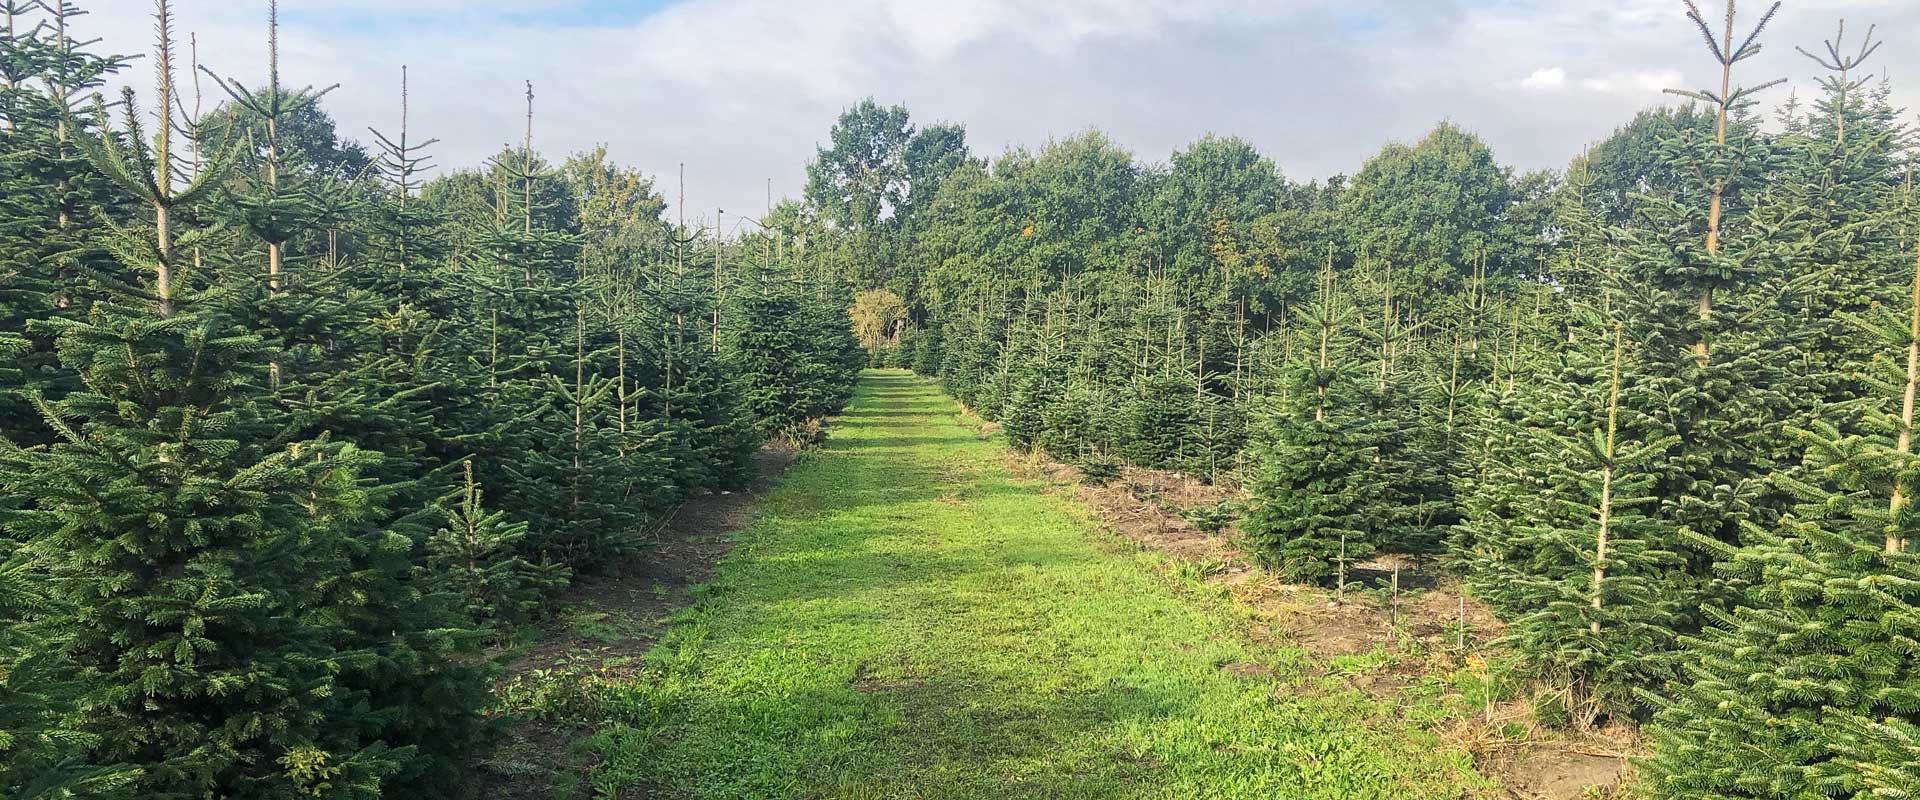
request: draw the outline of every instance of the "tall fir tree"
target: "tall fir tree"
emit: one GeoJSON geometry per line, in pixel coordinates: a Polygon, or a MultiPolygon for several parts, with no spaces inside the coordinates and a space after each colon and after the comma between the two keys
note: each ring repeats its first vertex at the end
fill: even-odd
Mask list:
{"type": "Polygon", "coordinates": [[[1665,579],[1684,559],[1673,549],[1674,527],[1656,513],[1655,474],[1647,468],[1676,443],[1663,424],[1636,409],[1638,362],[1620,322],[1610,322],[1602,310],[1588,309],[1572,328],[1569,345],[1551,368],[1541,370],[1511,398],[1520,415],[1492,434],[1497,443],[1480,484],[1485,495],[1470,507],[1481,513],[1469,518],[1471,554],[1465,554],[1474,590],[1510,622],[1505,640],[1565,697],[1561,711],[1582,728],[1605,714],[1630,708],[1633,689],[1662,681],[1671,671],[1661,659],[1646,657],[1670,649],[1682,603],[1667,593],[1665,579]]]}
{"type": "Polygon", "coordinates": [[[218,155],[184,188],[176,183],[173,49],[169,8],[157,7],[156,110],[151,142],[130,89],[123,96],[123,128],[97,135],[76,131],[76,142],[97,168],[149,209],[153,224],[115,229],[105,244],[121,264],[82,319],[36,322],[57,340],[62,367],[75,373],[81,387],[62,397],[35,400],[57,438],[53,445],[5,449],[7,490],[35,498],[33,506],[8,514],[7,526],[45,570],[60,614],[34,616],[25,623],[72,662],[84,691],[77,700],[95,763],[136,766],[141,774],[117,792],[140,797],[355,795],[408,784],[427,791],[448,776],[415,762],[422,742],[467,743],[478,719],[473,706],[437,706],[428,697],[389,690],[401,674],[413,688],[431,682],[447,697],[479,690],[478,674],[455,664],[457,622],[412,587],[411,541],[382,529],[377,487],[360,479],[378,456],[326,437],[285,442],[286,419],[265,387],[269,368],[266,344],[224,312],[223,287],[182,260],[183,250],[205,239],[204,230],[173,225],[220,183],[232,154],[218,155]]]}
{"type": "Polygon", "coordinates": [[[1799,502],[1791,514],[1772,524],[1749,523],[1741,547],[1696,536],[1720,555],[1719,569],[1744,591],[1731,610],[1709,609],[1713,623],[1690,641],[1683,660],[1685,675],[1671,699],[1656,698],[1661,709],[1652,726],[1657,751],[1647,763],[1649,786],[1659,797],[1897,797],[1914,787],[1910,733],[1920,716],[1920,563],[1909,549],[1917,525],[1912,502],[1919,473],[1912,446],[1915,388],[1920,385],[1920,255],[1912,256],[1911,292],[1903,310],[1849,318],[1882,342],[1863,379],[1875,391],[1863,410],[1853,401],[1829,402],[1812,426],[1794,432],[1807,443],[1806,471],[1774,476],[1799,502]]]}
{"type": "Polygon", "coordinates": [[[1377,419],[1365,402],[1364,378],[1358,373],[1353,328],[1356,312],[1338,287],[1331,266],[1322,269],[1320,290],[1313,302],[1301,305],[1294,327],[1303,338],[1296,361],[1288,366],[1285,400],[1263,422],[1256,444],[1260,466],[1250,485],[1254,503],[1242,528],[1258,554],[1293,579],[1320,582],[1338,576],[1342,559],[1362,560],[1378,548],[1387,497],[1372,472],[1376,464],[1377,419]]]}

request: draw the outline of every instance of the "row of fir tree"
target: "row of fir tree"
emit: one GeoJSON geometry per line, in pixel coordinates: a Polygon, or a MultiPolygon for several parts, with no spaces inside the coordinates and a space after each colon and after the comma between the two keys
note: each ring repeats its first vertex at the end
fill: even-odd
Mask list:
{"type": "Polygon", "coordinates": [[[1430,557],[1453,570],[1508,623],[1504,642],[1558,693],[1559,716],[1579,725],[1626,718],[1647,723],[1654,751],[1641,770],[1651,797],[1920,797],[1920,565],[1913,551],[1920,466],[1911,445],[1920,357],[1920,194],[1912,179],[1916,143],[1867,63],[1878,42],[1851,29],[1806,49],[1814,91],[1757,105],[1769,83],[1741,83],[1766,19],[1709,18],[1690,4],[1679,10],[1707,42],[1710,90],[1680,92],[1683,104],[1644,111],[1559,171],[1514,175],[1473,134],[1446,123],[1411,145],[1388,145],[1350,177],[1293,183],[1244,140],[1205,136],[1158,165],[1143,163],[1096,131],[978,159],[956,125],[913,126],[904,109],[865,102],[845,112],[810,170],[809,201],[840,230],[829,257],[859,285],[884,287],[882,360],[940,378],[961,401],[1002,426],[1014,446],[1042,451],[1100,479],[1128,463],[1240,484],[1251,497],[1238,527],[1250,550],[1298,581],[1333,582],[1340,561],[1382,551],[1430,557]]]}
{"type": "Polygon", "coordinates": [[[800,217],[785,206],[750,238],[668,223],[654,181],[594,150],[554,164],[534,151],[531,86],[525,139],[478,168],[427,175],[430,142],[407,128],[404,75],[394,75],[393,127],[371,134],[371,148],[341,138],[319,104],[327,90],[283,86],[276,57],[265,75],[241,79],[205,70],[179,41],[165,0],[157,3],[155,49],[138,62],[93,52],[82,11],[64,0],[0,0],[0,575],[0,795],[9,798],[348,798],[469,796],[473,759],[492,730],[485,716],[497,640],[531,619],[572,578],[639,555],[653,527],[689,497],[749,481],[762,441],[803,437],[848,400],[863,357],[847,326],[848,291],[771,238],[800,217]],[[135,64],[152,77],[151,91],[101,98],[106,83],[135,64]]]}

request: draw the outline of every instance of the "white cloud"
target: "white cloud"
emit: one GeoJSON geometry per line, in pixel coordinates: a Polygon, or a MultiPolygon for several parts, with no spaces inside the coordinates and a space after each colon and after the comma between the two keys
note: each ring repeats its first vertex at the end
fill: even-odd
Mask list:
{"type": "Polygon", "coordinates": [[[1565,85],[1567,77],[1566,71],[1559,67],[1538,68],[1519,82],[1520,88],[1532,90],[1553,90],[1561,88],[1565,85]]]}
{"type": "Polygon", "coordinates": [[[1580,82],[1581,88],[1596,92],[1635,95],[1646,97],[1657,95],[1669,88],[1683,88],[1684,77],[1680,70],[1642,70],[1622,73],[1616,73],[1601,77],[1585,79],[1580,82]]]}
{"type": "MultiPolygon", "coordinates": [[[[348,136],[395,124],[399,65],[411,64],[415,135],[440,137],[439,164],[472,164],[520,134],[522,79],[532,79],[538,96],[536,145],[556,155],[606,142],[617,159],[665,176],[686,162],[691,208],[758,209],[770,176],[777,194],[798,194],[804,165],[840,110],[866,96],[906,104],[920,123],[946,119],[965,122],[980,153],[1097,126],[1150,161],[1210,131],[1254,141],[1297,179],[1353,171],[1386,141],[1414,139],[1444,117],[1484,135],[1504,161],[1523,168],[1555,167],[1647,105],[1666,101],[1659,89],[1706,85],[1715,69],[1673,0],[1486,2],[1482,0],[912,0],[682,0],[649,17],[590,27],[578,24],[598,0],[554,0],[546,5],[500,0],[285,0],[289,21],[281,39],[289,83],[344,84],[326,102],[348,136]],[[538,25],[541,9],[561,9],[569,25],[538,25]]],[[[1764,37],[1766,51],[1738,67],[1745,84],[1786,76],[1806,88],[1817,71],[1792,46],[1816,47],[1843,14],[1852,32],[1874,22],[1889,40],[1870,68],[1896,77],[1896,99],[1920,103],[1920,4],[1905,0],[1801,0],[1786,7],[1764,37]]],[[[175,0],[179,32],[199,31],[202,59],[224,73],[255,81],[264,71],[263,0],[175,0]]],[[[92,12],[82,29],[122,53],[147,50],[151,0],[77,0],[92,12]]],[[[144,83],[148,64],[136,61],[126,76],[144,83]]]]}

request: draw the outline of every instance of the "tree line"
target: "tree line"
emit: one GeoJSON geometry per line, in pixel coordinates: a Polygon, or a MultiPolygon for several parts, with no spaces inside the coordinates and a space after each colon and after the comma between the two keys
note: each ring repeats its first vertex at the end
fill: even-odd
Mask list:
{"type": "Polygon", "coordinates": [[[526,86],[526,134],[480,167],[430,174],[431,145],[408,122],[405,72],[395,76],[393,123],[358,144],[340,135],[320,103],[331,90],[283,83],[273,21],[265,76],[223,76],[198,63],[198,41],[183,49],[166,0],[156,2],[154,49],[141,61],[101,54],[78,34],[84,11],[65,0],[0,0],[0,596],[0,794],[9,797],[464,797],[493,724],[484,713],[501,640],[538,616],[570,579],[643,556],[649,533],[691,496],[742,487],[763,441],[807,442],[849,398],[863,358],[847,325],[848,285],[807,255],[788,203],[747,236],[670,220],[657,179],[615,162],[603,148],[550,162],[537,151],[534,86],[526,86]],[[106,81],[137,63],[153,76],[150,92],[101,97],[106,81]]]}
{"type": "Polygon", "coordinates": [[[1094,130],[986,159],[971,154],[957,125],[913,126],[905,109],[865,102],[846,111],[809,171],[809,203],[836,224],[830,257],[865,294],[873,358],[935,376],[1021,448],[1044,451],[1099,481],[1132,464],[1244,485],[1251,497],[1238,526],[1251,550],[1284,576],[1332,585],[1348,563],[1383,551],[1434,559],[1454,571],[1509,624],[1503,642],[1546,684],[1536,716],[1577,727],[1620,718],[1646,723],[1655,750],[1641,770],[1653,797],[1899,797],[1920,791],[1920,564],[1915,558],[1913,421],[1920,360],[1920,200],[1912,180],[1916,141],[1870,62],[1880,40],[1842,24],[1833,39],[1801,48],[1816,88],[1809,99],[1747,74],[1777,4],[1755,18],[1707,13],[1687,1],[1675,10],[1705,43],[1704,90],[1675,89],[1680,102],[1643,111],[1559,170],[1515,174],[1469,131],[1443,123],[1415,143],[1388,145],[1351,176],[1297,183],[1243,139],[1207,135],[1159,163],[1145,163],[1094,130]]]}

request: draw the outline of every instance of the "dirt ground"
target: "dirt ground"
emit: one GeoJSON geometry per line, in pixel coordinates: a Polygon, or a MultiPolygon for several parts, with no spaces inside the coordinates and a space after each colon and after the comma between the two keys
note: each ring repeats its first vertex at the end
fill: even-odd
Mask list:
{"type": "MultiPolygon", "coordinates": [[[[772,488],[798,455],[789,447],[770,443],[756,454],[758,478],[744,491],[712,493],[692,498],[658,526],[644,552],[610,573],[578,577],[557,605],[558,610],[530,645],[510,660],[504,681],[535,672],[581,667],[620,675],[637,669],[674,612],[693,603],[693,588],[709,580],[716,563],[730,551],[733,533],[752,522],[757,498],[772,488]]],[[[562,729],[553,720],[513,720],[492,756],[481,765],[490,777],[482,796],[507,800],[551,800],[567,791],[553,779],[560,774],[585,774],[592,769],[572,747],[583,732],[562,729]]],[[[572,791],[574,797],[589,796],[583,784],[572,791]]]]}
{"type": "Polygon", "coordinates": [[[609,667],[617,671],[631,668],[656,640],[670,614],[691,602],[690,589],[708,580],[715,564],[731,548],[731,534],[751,522],[754,498],[771,488],[797,455],[790,447],[768,445],[755,454],[759,477],[744,491],[714,493],[692,498],[658,526],[644,553],[608,573],[578,577],[559,604],[563,610],[535,643],[509,665],[509,674],[581,663],[609,667]]]}

